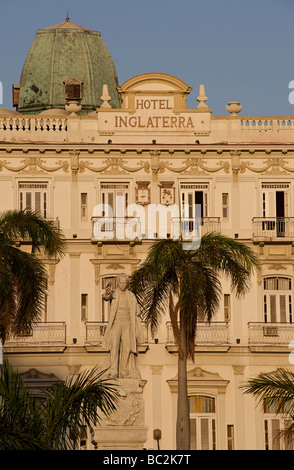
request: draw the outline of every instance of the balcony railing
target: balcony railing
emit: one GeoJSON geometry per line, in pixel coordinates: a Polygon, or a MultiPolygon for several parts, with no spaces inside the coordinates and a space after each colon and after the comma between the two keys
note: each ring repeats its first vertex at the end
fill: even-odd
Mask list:
{"type": "Polygon", "coordinates": [[[63,322],[41,322],[34,325],[31,329],[29,333],[25,335],[20,335],[11,337],[5,342],[5,346],[12,346],[16,347],[29,346],[39,346],[62,345],[66,345],[66,324],[63,322]]]}
{"type": "Polygon", "coordinates": [[[294,338],[294,324],[290,323],[255,323],[248,323],[249,334],[248,343],[253,346],[264,346],[268,345],[283,346],[288,346],[294,338]]]}
{"type": "MultiPolygon", "coordinates": [[[[90,346],[102,346],[102,343],[108,323],[106,322],[97,322],[85,322],[86,330],[86,336],[85,343],[90,346]]],[[[142,343],[148,343],[148,330],[145,324],[141,322],[140,338],[142,343]]]]}
{"type": "MultiPolygon", "coordinates": [[[[197,325],[195,344],[196,346],[207,345],[227,345],[230,343],[229,338],[229,327],[228,323],[224,322],[199,322],[197,325]]],[[[173,333],[171,322],[167,322],[167,344],[175,344],[175,339],[173,333]]]]}
{"type": "Polygon", "coordinates": [[[133,240],[142,238],[141,227],[141,223],[140,218],[136,217],[96,217],[92,217],[92,237],[97,240],[133,240]]]}
{"type": "Polygon", "coordinates": [[[198,236],[200,237],[205,234],[215,232],[219,233],[221,227],[220,218],[218,217],[187,218],[185,217],[181,218],[177,217],[178,218],[172,218],[172,230],[171,230],[173,238],[178,238],[181,230],[183,239],[188,239],[192,237],[198,236]]]}
{"type": "Polygon", "coordinates": [[[253,239],[258,240],[268,240],[284,238],[293,238],[294,234],[294,217],[277,218],[261,217],[256,217],[252,219],[253,221],[253,239]]]}

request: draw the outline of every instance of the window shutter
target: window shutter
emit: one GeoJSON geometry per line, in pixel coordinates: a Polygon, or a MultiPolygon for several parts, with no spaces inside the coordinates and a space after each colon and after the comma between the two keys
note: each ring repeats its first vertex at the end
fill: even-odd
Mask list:
{"type": "Polygon", "coordinates": [[[286,297],[287,296],[283,295],[278,296],[280,297],[280,321],[282,322],[286,322],[286,297]]]}
{"type": "Polygon", "coordinates": [[[190,450],[197,450],[196,429],[196,419],[190,419],[190,450]]]}
{"type": "Polygon", "coordinates": [[[35,211],[39,213],[41,212],[41,194],[40,192],[36,192],[35,195],[35,211]]]}
{"type": "Polygon", "coordinates": [[[270,308],[271,322],[276,322],[276,296],[274,295],[270,295],[270,308]]]}
{"type": "Polygon", "coordinates": [[[279,435],[280,427],[280,423],[278,419],[273,419],[271,420],[272,436],[272,450],[280,450],[280,442],[279,435]]]}
{"type": "Polygon", "coordinates": [[[209,422],[208,418],[201,418],[201,423],[200,421],[201,427],[201,450],[209,450],[209,422]]]}
{"type": "Polygon", "coordinates": [[[27,210],[31,210],[32,208],[32,194],[31,192],[27,192],[26,195],[26,208],[27,210]]]}

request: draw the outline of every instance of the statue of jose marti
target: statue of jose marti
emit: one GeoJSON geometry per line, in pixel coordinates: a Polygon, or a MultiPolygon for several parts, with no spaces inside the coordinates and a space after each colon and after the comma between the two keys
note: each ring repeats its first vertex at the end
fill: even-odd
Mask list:
{"type": "Polygon", "coordinates": [[[115,378],[140,378],[140,374],[137,365],[137,347],[140,340],[140,332],[139,307],[135,296],[128,288],[128,279],[126,275],[120,275],[117,280],[118,282],[117,289],[113,292],[109,298],[111,304],[108,325],[105,332],[104,339],[104,346],[109,352],[109,365],[108,376],[115,378]]]}

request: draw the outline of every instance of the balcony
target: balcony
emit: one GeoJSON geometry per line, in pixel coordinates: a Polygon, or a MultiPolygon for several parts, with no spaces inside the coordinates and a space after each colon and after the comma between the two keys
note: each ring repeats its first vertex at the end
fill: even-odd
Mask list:
{"type": "Polygon", "coordinates": [[[140,218],[136,217],[92,217],[92,240],[105,242],[110,241],[129,241],[140,240],[142,239],[141,226],[141,222],[140,218]]]}
{"type": "Polygon", "coordinates": [[[26,350],[32,350],[41,351],[42,349],[52,351],[64,351],[66,344],[66,324],[63,322],[40,322],[33,326],[28,334],[11,337],[5,342],[5,348],[9,352],[13,351],[18,352],[26,350]]]}
{"type": "MultiPolygon", "coordinates": [[[[198,322],[197,327],[195,342],[195,350],[200,351],[211,351],[226,352],[230,347],[229,330],[229,326],[227,322],[198,322]]],[[[173,333],[171,322],[167,322],[167,348],[169,352],[177,352],[177,347],[173,333]]]]}
{"type": "Polygon", "coordinates": [[[202,236],[206,234],[215,232],[219,234],[221,227],[220,217],[212,217],[192,218],[187,218],[185,217],[181,218],[172,218],[172,228],[171,232],[172,234],[172,238],[178,238],[180,233],[180,229],[181,227],[181,232],[184,239],[189,239],[192,237],[202,236]]]}
{"type": "Polygon", "coordinates": [[[268,241],[277,240],[292,239],[294,235],[294,217],[276,218],[260,217],[256,217],[252,219],[253,223],[253,240],[258,241],[268,241]]]}
{"type": "Polygon", "coordinates": [[[294,323],[260,323],[256,322],[254,323],[248,323],[248,344],[250,349],[256,352],[260,351],[264,352],[267,348],[271,351],[276,350],[284,350],[289,351],[289,346],[291,342],[294,338],[294,323]]]}
{"type": "MultiPolygon", "coordinates": [[[[103,343],[103,339],[108,323],[106,322],[98,322],[92,321],[94,322],[85,322],[86,332],[85,346],[87,351],[96,352],[104,352],[103,343]]],[[[145,323],[141,322],[140,338],[141,340],[139,346],[139,352],[146,352],[148,348],[148,343],[149,339],[148,330],[145,323]]]]}

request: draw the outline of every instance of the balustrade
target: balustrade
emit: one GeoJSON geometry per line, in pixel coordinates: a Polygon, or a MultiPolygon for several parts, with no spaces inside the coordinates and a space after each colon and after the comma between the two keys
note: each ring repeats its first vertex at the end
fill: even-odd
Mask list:
{"type": "MultiPolygon", "coordinates": [[[[196,336],[195,341],[195,345],[202,345],[206,344],[215,345],[224,345],[229,344],[229,326],[227,322],[199,322],[197,325],[196,336]]],[[[175,344],[175,340],[171,323],[167,321],[167,344],[175,344]]]]}
{"type": "Polygon", "coordinates": [[[63,322],[41,322],[34,325],[31,329],[29,333],[25,335],[19,335],[10,337],[5,343],[5,346],[31,346],[66,345],[66,324],[63,322]]]}
{"type": "Polygon", "coordinates": [[[36,132],[40,131],[49,132],[67,131],[67,118],[51,118],[29,117],[24,116],[24,117],[15,116],[11,117],[12,116],[6,117],[2,116],[0,119],[0,132],[9,132],[16,131],[20,132],[24,131],[36,132]]]}
{"type": "Polygon", "coordinates": [[[253,239],[257,239],[264,240],[262,239],[285,238],[293,238],[294,234],[294,217],[275,218],[277,217],[256,217],[252,219],[253,221],[253,239]]]}
{"type": "Polygon", "coordinates": [[[261,323],[258,322],[254,323],[248,323],[248,330],[249,334],[248,343],[250,345],[281,345],[288,346],[294,337],[294,324],[290,323],[261,323]]]}

